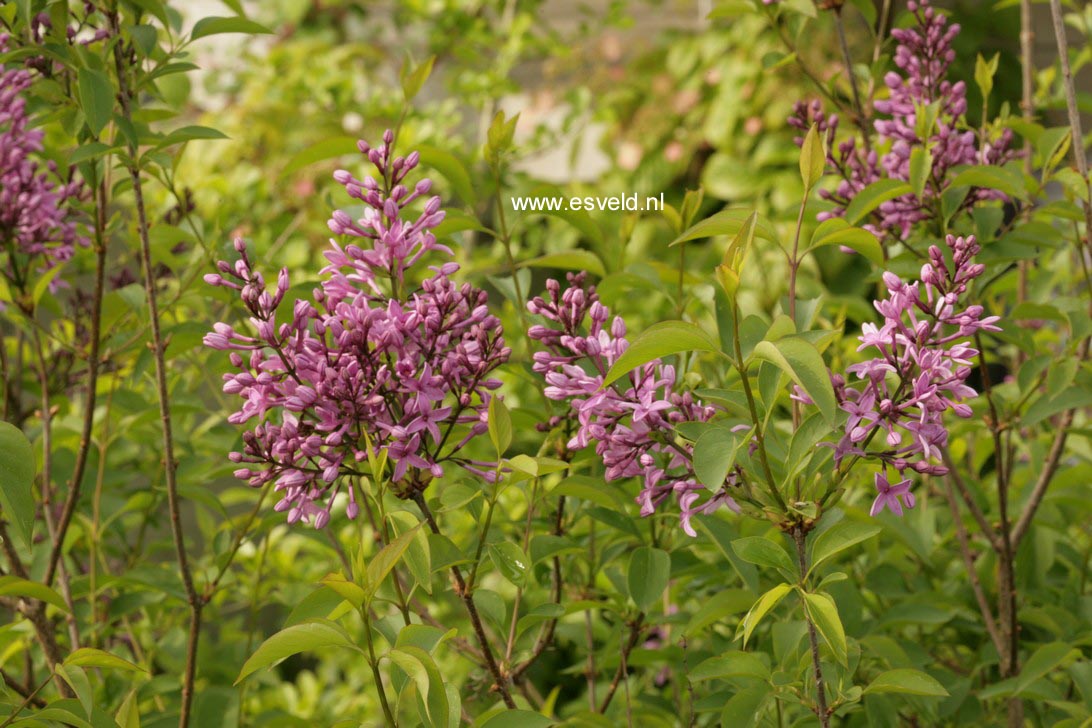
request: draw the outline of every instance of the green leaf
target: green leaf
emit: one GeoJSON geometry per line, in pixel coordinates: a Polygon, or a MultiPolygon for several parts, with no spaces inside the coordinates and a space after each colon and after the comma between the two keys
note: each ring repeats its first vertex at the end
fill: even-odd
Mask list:
{"type": "Polygon", "coordinates": [[[315,163],[352,154],[358,154],[355,138],[347,136],[337,136],[324,139],[302,150],[291,157],[281,172],[281,176],[286,176],[315,163]]]}
{"type": "Polygon", "coordinates": [[[901,668],[885,672],[876,677],[864,691],[865,694],[884,693],[900,693],[912,695],[932,697],[945,697],[949,695],[946,689],[936,680],[926,673],[913,669],[901,668]]]}
{"type": "Polygon", "coordinates": [[[77,95],[89,128],[96,139],[112,117],[114,105],[114,90],[109,77],[103,72],[87,68],[79,68],[77,78],[77,95]]]}
{"type": "Polygon", "coordinates": [[[504,542],[497,544],[489,544],[488,549],[491,560],[503,576],[510,582],[518,587],[524,586],[526,582],[527,572],[530,565],[528,558],[517,544],[510,542],[504,542]]]}
{"type": "Polygon", "coordinates": [[[667,321],[652,325],[636,337],[628,348],[614,363],[604,379],[604,387],[610,384],[629,372],[656,359],[686,351],[719,351],[719,343],[704,330],[692,324],[682,321],[667,321]]]}
{"type": "Polygon", "coordinates": [[[565,252],[548,254],[519,263],[520,267],[549,268],[576,271],[585,271],[602,278],[606,272],[603,262],[597,255],[590,251],[578,249],[565,252]]]}
{"type": "Polygon", "coordinates": [[[94,705],[92,690],[88,677],[82,669],[70,668],[62,664],[57,664],[54,671],[71,687],[84,711],[86,717],[91,718],[94,705]]]}
{"type": "Polygon", "coordinates": [[[752,606],[742,621],[741,626],[743,633],[743,641],[744,647],[753,631],[769,611],[774,607],[792,590],[792,586],[786,583],[781,583],[763,594],[752,606]]]}
{"type": "Polygon", "coordinates": [[[966,168],[959,172],[951,182],[952,187],[967,186],[999,190],[1010,197],[1025,199],[1027,195],[1022,178],[1019,174],[998,166],[990,165],[979,165],[966,168]]]}
{"type": "Polygon", "coordinates": [[[918,146],[911,151],[909,167],[909,182],[914,194],[919,200],[923,199],[924,192],[933,168],[933,158],[931,153],[927,148],[918,146]]]}
{"type": "Polygon", "coordinates": [[[687,676],[689,680],[696,682],[712,679],[726,679],[738,677],[751,677],[766,680],[770,678],[770,670],[762,660],[754,654],[740,651],[730,651],[722,655],[707,659],[693,668],[687,676]]]}
{"type": "Polygon", "coordinates": [[[156,144],[156,149],[161,149],[176,144],[193,140],[213,140],[228,139],[228,136],[216,129],[210,127],[195,125],[190,125],[179,128],[173,131],[168,134],[156,144]]]}
{"type": "Polygon", "coordinates": [[[146,672],[144,669],[133,663],[104,651],[91,648],[81,648],[68,655],[63,662],[66,666],[93,667],[112,669],[120,669],[138,672],[146,672]]]}
{"type": "Polygon", "coordinates": [[[432,55],[411,71],[408,71],[408,63],[403,73],[401,81],[403,92],[407,101],[409,101],[416,97],[431,74],[436,57],[432,55]]]}
{"type": "Polygon", "coordinates": [[[213,16],[203,18],[196,23],[189,39],[195,40],[212,35],[230,33],[257,34],[272,34],[271,30],[258,23],[242,17],[218,17],[213,16]]]}
{"type": "Polygon", "coordinates": [[[833,426],[836,417],[837,405],[829,373],[818,350],[806,340],[798,336],[786,336],[774,342],[761,341],[755,347],[751,357],[772,363],[783,371],[807,393],[828,423],[833,426]]]}
{"type": "Polygon", "coordinates": [[[825,561],[842,551],[856,544],[871,538],[881,531],[881,527],[869,524],[842,521],[822,532],[815,538],[812,549],[812,559],[809,573],[825,561]]]}
{"type": "Polygon", "coordinates": [[[396,647],[387,655],[393,662],[405,671],[416,686],[420,702],[419,711],[425,725],[447,728],[449,719],[449,705],[443,679],[434,660],[425,650],[413,645],[396,647]]]}
{"type": "Polygon", "coordinates": [[[477,196],[469,174],[466,168],[460,160],[449,152],[429,145],[418,145],[417,148],[420,158],[421,167],[433,169],[440,173],[450,184],[456,195],[465,203],[473,206],[477,201],[477,196]]]}
{"type": "Polygon", "coordinates": [[[11,523],[25,546],[30,549],[35,512],[35,504],[33,494],[33,484],[35,472],[35,457],[31,444],[21,430],[9,423],[0,421],[0,506],[3,510],[4,517],[11,523]]]}
{"type": "Polygon", "coordinates": [[[805,190],[810,191],[822,177],[825,168],[826,156],[824,141],[820,135],[817,127],[814,123],[809,130],[802,145],[799,162],[800,171],[805,190]]]}
{"type": "Polygon", "coordinates": [[[331,573],[322,579],[320,583],[328,587],[334,591],[345,600],[351,603],[354,607],[359,608],[364,604],[367,599],[367,595],[361,587],[355,583],[348,580],[342,573],[331,573]]]}
{"type": "Polygon", "coordinates": [[[797,576],[797,570],[790,556],[781,545],[762,537],[743,537],[732,542],[732,548],[740,558],[750,563],[760,566],[764,566],[781,570],[788,578],[797,576]]]}
{"type": "Polygon", "coordinates": [[[360,651],[344,628],[334,622],[323,619],[313,619],[285,629],[269,637],[244,664],[234,684],[238,684],[251,674],[284,658],[302,652],[311,651],[325,647],[341,647],[360,651]]]}
{"type": "Polygon", "coordinates": [[[1013,693],[1017,695],[1021,694],[1037,680],[1072,659],[1080,656],[1080,652],[1070,644],[1059,642],[1052,642],[1039,647],[1027,660],[1021,668],[1016,680],[1013,693]]]}
{"type": "Polygon", "coordinates": [[[512,419],[508,409],[499,396],[491,396],[488,407],[488,433],[498,456],[502,456],[507,450],[511,444],[513,435],[512,419]]]}
{"type": "Polygon", "coordinates": [[[402,534],[382,548],[369,562],[366,569],[367,577],[367,585],[366,590],[369,598],[373,596],[387,576],[401,559],[412,542],[419,525],[402,534]]]}
{"type": "Polygon", "coordinates": [[[1000,53],[995,53],[992,59],[987,62],[981,54],[977,55],[975,64],[974,77],[976,84],[979,88],[983,99],[988,99],[992,91],[994,78],[998,68],[999,58],[1000,53]]]}
{"type": "Polygon", "coordinates": [[[634,550],[630,558],[627,577],[627,585],[630,596],[641,611],[646,613],[662,596],[667,587],[670,575],[670,556],[661,549],[649,547],[640,547],[634,550]]]}
{"type": "Polygon", "coordinates": [[[760,685],[741,690],[733,695],[724,705],[721,715],[720,725],[735,728],[752,728],[759,725],[759,720],[762,715],[767,698],[770,693],[770,685],[760,685]]]}
{"type": "MultiPolygon", "coordinates": [[[[753,212],[746,208],[730,208],[719,212],[695,224],[670,243],[669,247],[693,240],[723,235],[735,236],[743,229],[753,212]]],[[[776,232],[763,220],[755,218],[754,231],[755,236],[772,242],[777,242],[776,232]]]]}
{"type": "Polygon", "coordinates": [[[482,724],[481,728],[546,728],[555,724],[555,721],[539,713],[527,710],[516,709],[503,711],[492,717],[482,724]]]}
{"type": "Polygon", "coordinates": [[[816,628],[827,643],[838,662],[847,666],[848,649],[845,632],[834,601],[828,594],[805,592],[803,594],[807,611],[816,628]]]}
{"type": "Polygon", "coordinates": [[[726,427],[710,427],[695,442],[693,453],[693,465],[695,474],[700,482],[716,492],[723,486],[728,473],[734,464],[741,438],[726,427]]]}
{"type": "Polygon", "coordinates": [[[866,257],[869,261],[878,266],[882,266],[884,262],[883,251],[880,243],[875,234],[863,228],[851,226],[842,219],[837,217],[826,220],[819,224],[814,232],[807,252],[822,247],[834,245],[845,246],[866,257]]]}
{"type": "Polygon", "coordinates": [[[912,193],[913,189],[907,183],[893,179],[882,179],[867,186],[856,195],[846,208],[845,219],[850,225],[856,225],[865,218],[884,202],[912,193]]]}

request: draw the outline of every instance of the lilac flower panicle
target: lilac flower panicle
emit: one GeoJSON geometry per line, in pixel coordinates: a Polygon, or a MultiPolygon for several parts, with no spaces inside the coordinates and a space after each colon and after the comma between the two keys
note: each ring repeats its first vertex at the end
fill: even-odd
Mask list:
{"type": "MultiPolygon", "coordinates": [[[[358,219],[336,210],[327,225],[343,241],[331,240],[321,284],[310,300],[296,299],[288,312],[281,309],[290,286],[288,271],[282,268],[272,291],[253,265],[244,241],[236,239],[237,262],[218,262],[218,273],[206,275],[207,283],[236,290],[250,314],[248,334],[220,322],[205,338],[206,346],[229,351],[235,372],[224,375],[224,391],[243,400],[239,409],[227,419],[234,424],[254,423],[243,435],[244,449],[229,456],[240,466],[235,475],[257,487],[273,481],[281,498],[274,509],[288,512],[288,522],[305,521],[321,529],[328,521],[344,475],[355,475],[369,452],[385,451],[391,465],[391,480],[397,493],[408,498],[442,475],[447,461],[483,477],[491,477],[492,464],[468,459],[459,452],[472,438],[487,431],[487,408],[491,393],[501,383],[490,374],[509,357],[498,319],[489,313],[485,292],[450,278],[460,267],[450,259],[421,271],[426,257],[448,258],[453,254],[430,232],[444,217],[438,197],[427,197],[431,183],[425,179],[410,187],[404,181],[418,163],[418,155],[393,156],[393,136],[388,130],[380,147],[358,144],[378,173],[361,179],[342,169],[333,176],[366,209],[358,219]],[[415,219],[409,208],[418,201],[424,202],[415,219]]],[[[355,518],[360,511],[352,487],[348,487],[347,517],[355,518]]]]}
{"type": "MultiPolygon", "coordinates": [[[[952,259],[950,264],[941,248],[932,245],[918,280],[908,284],[889,271],[882,274],[888,297],[873,304],[883,318],[882,324],[864,323],[858,351],[873,351],[877,356],[849,367],[847,373],[857,379],[853,383],[838,375],[832,376],[836,396],[848,416],[842,437],[834,447],[836,466],[849,455],[879,460],[884,472],[875,474],[878,495],[872,508],[873,516],[885,507],[901,515],[900,497],[908,509],[915,504],[906,479],[893,483],[887,478],[887,469],[942,475],[948,470],[938,462],[949,435],[942,417],[949,410],[959,417],[971,417],[972,411],[965,401],[978,395],[966,382],[979,351],[971,347],[969,338],[980,332],[999,331],[997,316],[985,316],[981,305],[960,306],[960,299],[972,281],[984,272],[985,266],[973,261],[980,248],[973,236],[959,237],[948,235],[945,242],[952,259]],[[866,451],[866,445],[877,440],[883,449],[866,451]]],[[[794,398],[809,403],[807,396],[797,388],[794,398]]]]}
{"type": "MultiPolygon", "coordinates": [[[[868,185],[884,177],[909,182],[912,149],[927,146],[932,155],[931,179],[939,183],[940,189],[927,185],[921,200],[912,193],[883,203],[878,207],[879,224],[866,226],[878,235],[890,232],[904,239],[914,224],[929,217],[948,182],[949,172],[958,165],[1001,165],[1014,157],[1012,130],[1005,129],[997,136],[980,138],[976,132],[960,126],[967,107],[966,86],[962,81],[952,82],[947,78],[949,69],[956,56],[952,44],[961,29],[929,5],[929,0],[912,0],[907,5],[917,21],[913,27],[893,29],[891,33],[897,44],[894,62],[899,71],[891,71],[882,79],[890,95],[874,102],[874,110],[888,117],[873,121],[879,140],[887,142],[888,151],[880,157],[875,150],[867,151],[853,137],[835,145],[834,140],[839,118],[825,115],[818,100],[809,104],[798,102],[788,123],[803,132],[815,122],[828,136],[828,163],[841,178],[836,190],[820,190],[820,194],[837,205],[833,211],[820,213],[820,220],[842,215],[848,203],[868,185]],[[933,105],[937,110],[935,127],[928,139],[919,138],[917,128],[919,111],[933,105]]],[[[1003,199],[1003,194],[978,187],[965,199],[965,205],[988,199],[1003,199]]]]}
{"type": "Polygon", "coordinates": [[[691,520],[698,513],[710,513],[723,505],[738,512],[740,508],[728,490],[737,483],[738,473],[730,473],[724,485],[712,493],[696,479],[690,459],[692,447],[674,443],[674,427],[683,421],[708,422],[717,410],[698,401],[688,392],[675,392],[675,368],[656,359],[609,386],[602,387],[606,372],[628,347],[625,322],[600,302],[594,287],[586,285],[586,273],[568,275],[569,286],[563,291],[557,280],[548,280],[546,297],[537,297],[528,303],[530,313],[542,316],[548,324],[531,326],[527,334],[546,348],[533,354],[533,370],[546,378],[545,397],[568,403],[576,422],[576,430],[568,444],[569,449],[582,449],[593,443],[604,463],[607,481],[631,477],[642,477],[643,488],[636,500],[644,517],[652,514],[668,496],[674,495],[681,509],[680,523],[687,535],[696,536],[691,520]]]}
{"type": "MultiPolygon", "coordinates": [[[[58,170],[54,162],[48,162],[43,170],[34,158],[42,149],[43,131],[30,127],[25,92],[33,82],[32,72],[23,68],[0,67],[0,239],[9,255],[7,276],[21,279],[27,271],[20,271],[12,253],[26,259],[25,265],[40,272],[51,269],[71,258],[77,245],[86,245],[89,241],[78,233],[77,226],[71,215],[71,204],[78,200],[82,187],[78,181],[54,183],[58,170]]],[[[0,33],[0,52],[7,51],[10,35],[0,33]]]]}

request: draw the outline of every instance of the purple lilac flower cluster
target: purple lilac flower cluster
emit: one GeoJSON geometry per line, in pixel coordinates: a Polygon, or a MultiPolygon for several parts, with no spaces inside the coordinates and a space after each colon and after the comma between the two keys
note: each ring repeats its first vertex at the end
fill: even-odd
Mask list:
{"type": "MultiPolygon", "coordinates": [[[[449,278],[460,267],[450,260],[428,268],[431,272],[415,285],[408,274],[430,254],[452,255],[430,232],[444,217],[438,196],[427,199],[415,220],[408,207],[428,194],[431,184],[425,179],[410,188],[403,181],[418,164],[418,153],[395,157],[392,150],[393,136],[388,130],[380,147],[357,144],[379,173],[360,179],[341,169],[333,176],[365,209],[359,220],[338,209],[328,225],[346,244],[332,240],[321,285],[310,300],[296,300],[291,312],[278,322],[278,309],[290,288],[288,271],[281,269],[274,292],[268,292],[261,273],[255,271],[243,241],[234,241],[241,258],[234,264],[219,262],[220,273],[205,276],[208,283],[237,290],[251,316],[252,336],[219,322],[205,338],[206,346],[230,351],[231,363],[239,372],[224,374],[224,391],[242,398],[242,407],[228,418],[234,425],[258,420],[243,436],[244,451],[231,453],[230,460],[243,465],[234,474],[257,487],[273,481],[281,498],[274,509],[288,512],[288,522],[305,521],[320,529],[327,524],[344,475],[358,474],[356,464],[384,450],[392,466],[389,476],[396,494],[408,498],[444,473],[442,463],[452,462],[486,478],[491,464],[467,459],[458,453],[471,438],[486,431],[488,398],[501,383],[489,375],[509,357],[498,319],[488,312],[485,292],[449,278]]],[[[354,519],[359,511],[352,488],[348,487],[347,516],[354,519]]]]}
{"type": "MultiPolygon", "coordinates": [[[[32,73],[26,69],[0,67],[0,239],[8,255],[8,269],[4,272],[18,284],[24,284],[28,269],[48,270],[71,258],[76,245],[86,245],[88,240],[78,234],[76,222],[70,218],[70,205],[78,199],[82,186],[78,181],[56,184],[51,178],[57,175],[57,166],[49,161],[43,171],[33,157],[42,150],[43,131],[30,128],[24,93],[33,81],[32,73]],[[13,253],[23,259],[17,261],[13,253]]],[[[6,51],[11,37],[4,33],[0,37],[0,52],[6,51]]]]}
{"type": "MultiPolygon", "coordinates": [[[[942,418],[949,409],[962,418],[973,414],[965,401],[978,393],[966,383],[978,352],[967,338],[983,331],[999,331],[997,316],[985,316],[982,305],[960,306],[960,298],[972,281],[983,273],[984,265],[972,262],[980,247],[973,236],[959,237],[948,235],[946,241],[952,259],[950,265],[939,246],[931,246],[919,280],[908,284],[889,271],[882,275],[889,296],[874,305],[884,318],[882,324],[865,323],[857,351],[872,350],[880,355],[848,368],[848,373],[856,375],[859,384],[849,384],[839,375],[832,376],[841,409],[849,414],[841,440],[834,446],[836,465],[849,455],[880,460],[883,470],[875,475],[878,494],[872,507],[873,516],[886,507],[901,515],[900,496],[908,507],[915,505],[908,478],[892,484],[886,475],[889,467],[902,475],[908,470],[941,476],[948,470],[938,462],[949,435],[942,418]],[[882,430],[885,449],[865,451],[867,444],[882,430]]],[[[795,397],[808,401],[798,390],[795,397]]]]}
{"type": "Polygon", "coordinates": [[[716,409],[696,401],[690,392],[675,392],[675,368],[656,359],[609,386],[603,387],[605,374],[628,347],[625,322],[600,302],[594,286],[586,286],[586,273],[568,275],[569,286],[563,291],[558,280],[547,281],[547,298],[537,297],[528,303],[528,310],[554,325],[533,325],[527,333],[547,349],[533,354],[533,371],[543,375],[547,384],[544,393],[550,400],[567,401],[579,427],[567,446],[571,449],[583,449],[593,442],[605,465],[607,480],[641,476],[644,484],[637,499],[643,516],[650,516],[664,500],[674,493],[681,509],[680,522],[686,534],[697,535],[690,521],[695,514],[712,512],[723,505],[738,512],[739,508],[728,489],[737,483],[737,473],[731,473],[722,487],[703,499],[710,492],[696,479],[691,462],[692,447],[674,442],[674,428],[678,423],[691,421],[706,422],[714,416],[716,409]]]}
{"type": "MultiPolygon", "coordinates": [[[[878,225],[868,227],[880,236],[887,231],[905,239],[914,224],[930,216],[947,183],[948,174],[955,166],[972,164],[997,165],[1012,159],[1012,130],[1006,129],[994,138],[978,138],[975,131],[959,128],[967,107],[966,84],[948,80],[948,70],[956,56],[951,44],[961,29],[929,5],[929,0],[911,0],[907,5],[917,21],[914,27],[894,29],[891,36],[898,42],[894,61],[900,72],[890,71],[883,79],[890,96],[874,101],[874,110],[889,117],[873,122],[879,139],[889,143],[889,149],[881,158],[875,150],[866,150],[854,137],[835,145],[833,139],[839,123],[837,115],[825,115],[819,102],[798,102],[788,123],[804,132],[814,123],[828,135],[828,162],[842,178],[835,191],[822,190],[820,195],[836,204],[836,210],[821,213],[820,220],[843,214],[846,206],[866,186],[884,177],[909,182],[911,150],[924,146],[932,153],[931,181],[920,200],[913,193],[880,204],[878,225]],[[936,107],[936,124],[927,140],[918,137],[918,113],[926,106],[936,107]]],[[[963,204],[1002,197],[998,192],[976,188],[963,204]]]]}

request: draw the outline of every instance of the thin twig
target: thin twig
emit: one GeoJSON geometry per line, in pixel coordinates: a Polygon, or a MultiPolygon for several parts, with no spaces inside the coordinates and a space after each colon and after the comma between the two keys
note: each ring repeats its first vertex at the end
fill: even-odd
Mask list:
{"type": "MultiPolygon", "coordinates": [[[[130,140],[128,168],[134,195],[145,291],[148,304],[157,395],[161,420],[164,467],[171,531],[182,581],[190,610],[190,621],[181,691],[179,728],[187,728],[191,717],[203,601],[194,584],[187,554],[181,520],[168,385],[166,377],[165,346],[160,326],[155,273],[152,265],[148,224],[136,140],[130,140]]],[[[135,97],[129,86],[117,12],[108,13],[115,40],[114,56],[119,87],[122,116],[127,122],[132,120],[131,100],[135,97]]]]}
{"type": "MultiPolygon", "coordinates": [[[[456,586],[456,592],[464,603],[488,668],[494,679],[495,687],[500,694],[506,706],[510,709],[517,709],[508,687],[508,681],[501,671],[490,646],[481,618],[474,601],[472,592],[467,589],[467,584],[458,565],[452,565],[451,570],[456,586]]],[[[412,496],[434,534],[440,535],[439,527],[422,493],[416,490],[412,496]]]]}
{"type": "Polygon", "coordinates": [[[628,638],[622,647],[620,663],[611,682],[608,687],[606,694],[598,709],[598,713],[604,713],[608,708],[619,685],[628,673],[626,662],[629,655],[639,640],[644,623],[645,615],[642,611],[631,624],[628,638]]]}
{"type": "MultiPolygon", "coordinates": [[[[817,631],[814,622],[805,610],[805,618],[808,630],[814,673],[816,689],[816,712],[823,728],[830,728],[830,711],[828,707],[825,687],[821,664],[817,631]]],[[[792,534],[795,543],[802,582],[802,586],[808,572],[806,544],[806,533],[802,527],[797,526],[792,529],[792,534]]]]}

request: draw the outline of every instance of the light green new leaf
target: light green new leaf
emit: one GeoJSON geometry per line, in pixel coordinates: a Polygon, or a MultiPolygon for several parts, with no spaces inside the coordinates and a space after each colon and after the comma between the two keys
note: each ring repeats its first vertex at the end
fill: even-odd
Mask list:
{"type": "Polygon", "coordinates": [[[488,408],[488,434],[499,458],[505,453],[511,444],[513,433],[513,427],[510,412],[499,396],[490,397],[488,408]]]}
{"type": "Polygon", "coordinates": [[[235,682],[236,685],[257,670],[267,667],[288,656],[325,647],[340,647],[360,651],[344,628],[334,622],[324,619],[313,619],[285,629],[276,633],[263,642],[254,653],[244,664],[235,682]]]}
{"type": "Polygon", "coordinates": [[[366,569],[367,577],[367,585],[365,589],[370,600],[389,573],[402,558],[415,536],[416,531],[420,526],[418,525],[400,535],[381,549],[369,562],[366,569]]]}
{"type": "Polygon", "coordinates": [[[774,607],[792,590],[792,586],[785,582],[774,587],[762,595],[754,604],[745,616],[741,624],[743,631],[743,643],[745,647],[751,634],[767,613],[774,607]]]}
{"type": "Polygon", "coordinates": [[[602,278],[606,273],[602,260],[593,252],[581,249],[576,249],[570,251],[548,254],[519,263],[519,267],[550,268],[574,271],[585,271],[602,278]]]}
{"type": "Polygon", "coordinates": [[[25,546],[30,547],[35,511],[35,505],[33,495],[33,483],[35,472],[35,459],[33,450],[29,441],[20,429],[7,422],[0,421],[0,506],[3,510],[3,515],[13,526],[25,546]]]}
{"type": "Polygon", "coordinates": [[[879,533],[881,529],[879,526],[861,523],[843,521],[836,524],[819,534],[814,541],[812,551],[812,558],[809,573],[822,563],[838,553],[879,533]]]}
{"type": "Polygon", "coordinates": [[[905,668],[900,668],[885,672],[876,677],[864,691],[865,694],[876,693],[898,693],[921,696],[934,697],[945,697],[949,695],[946,689],[936,680],[929,675],[918,670],[905,668]]]}
{"type": "Polygon", "coordinates": [[[616,360],[604,379],[605,387],[629,372],[656,359],[686,351],[719,351],[719,344],[710,334],[695,325],[682,321],[666,321],[651,326],[636,337],[626,351],[616,360]]]}
{"type": "MultiPolygon", "coordinates": [[[[749,208],[730,208],[719,212],[693,225],[670,243],[669,247],[693,240],[723,235],[735,235],[739,233],[753,213],[749,208]]],[[[777,234],[770,225],[762,219],[756,218],[754,225],[754,236],[773,242],[777,242],[777,234]]]]}
{"type": "Polygon", "coordinates": [[[911,151],[909,167],[909,182],[916,197],[921,200],[932,171],[933,163],[933,156],[927,148],[918,146],[911,151]]]}
{"type": "Polygon", "coordinates": [[[641,611],[646,613],[661,597],[668,584],[670,573],[670,556],[661,549],[649,547],[639,547],[632,552],[628,568],[627,583],[630,596],[641,611]]]}
{"type": "Polygon", "coordinates": [[[813,234],[807,252],[822,247],[834,245],[845,246],[866,257],[869,261],[878,266],[882,266],[884,262],[883,251],[878,239],[874,234],[863,228],[851,226],[842,219],[835,217],[824,221],[819,224],[813,234]]]}
{"type": "Polygon", "coordinates": [[[411,71],[410,71],[407,63],[401,81],[404,94],[407,101],[412,100],[419,92],[431,74],[435,60],[435,56],[431,56],[411,71]]]}
{"type": "Polygon", "coordinates": [[[449,720],[449,704],[442,677],[435,662],[429,653],[417,646],[408,645],[392,649],[388,656],[394,663],[404,670],[416,686],[420,702],[419,711],[424,724],[441,728],[447,728],[449,720]]]}
{"type": "Polygon", "coordinates": [[[328,587],[334,591],[345,600],[351,603],[354,607],[359,608],[364,604],[367,599],[367,595],[364,590],[360,586],[353,582],[348,580],[342,573],[331,573],[322,579],[320,583],[328,587]]]}
{"type": "Polygon", "coordinates": [[[770,671],[766,664],[755,654],[734,650],[721,655],[707,659],[693,668],[687,676],[689,680],[695,682],[713,679],[727,679],[737,677],[751,677],[765,680],[770,677],[770,671]]]}
{"type": "Polygon", "coordinates": [[[798,336],[786,336],[774,342],[762,341],[756,345],[752,354],[752,358],[770,362],[782,370],[807,393],[829,424],[833,425],[836,417],[837,405],[829,373],[820,353],[811,343],[798,336]]]}
{"type": "Polygon", "coordinates": [[[699,481],[711,489],[718,490],[723,486],[729,471],[733,466],[741,439],[738,434],[725,427],[713,427],[706,430],[695,443],[693,451],[693,465],[695,474],[699,481]]]}
{"type": "Polygon", "coordinates": [[[822,178],[826,161],[826,154],[824,142],[818,131],[817,125],[813,124],[805,137],[801,150],[799,164],[802,179],[805,189],[810,191],[818,181],[822,178]]]}
{"type": "Polygon", "coordinates": [[[114,89],[109,77],[103,72],[87,68],[79,68],[77,78],[77,95],[89,128],[96,139],[112,117],[114,106],[114,89]]]}
{"type": "Polygon", "coordinates": [[[788,577],[795,577],[797,573],[796,567],[789,555],[782,546],[766,538],[760,537],[743,537],[732,542],[732,548],[741,559],[756,565],[779,569],[788,577]]]}
{"type": "Polygon", "coordinates": [[[1014,694],[1019,695],[1034,682],[1060,666],[1068,660],[1079,657],[1080,653],[1070,644],[1059,642],[1052,642],[1039,647],[1028,659],[1022,667],[1014,687],[1014,694]]]}
{"type": "Polygon", "coordinates": [[[867,186],[857,194],[847,207],[845,213],[845,220],[853,226],[859,223],[884,202],[912,193],[912,188],[907,183],[893,179],[882,179],[867,186]]]}
{"type": "Polygon", "coordinates": [[[229,33],[256,34],[272,34],[271,30],[258,23],[242,17],[219,17],[211,16],[203,18],[196,23],[191,34],[191,40],[197,40],[211,35],[229,33]]]}
{"type": "Polygon", "coordinates": [[[131,662],[104,651],[92,648],[79,648],[64,659],[65,666],[94,667],[112,669],[120,669],[138,672],[147,672],[143,668],[131,662]]]}
{"type": "Polygon", "coordinates": [[[846,666],[848,651],[846,637],[835,602],[828,594],[804,592],[803,595],[807,611],[817,629],[830,648],[838,662],[846,666]]]}
{"type": "Polygon", "coordinates": [[[36,599],[50,604],[65,612],[68,612],[67,605],[57,592],[41,583],[31,581],[12,575],[0,576],[0,596],[9,596],[36,599]]]}
{"type": "Polygon", "coordinates": [[[960,171],[952,181],[950,187],[967,186],[998,190],[1011,197],[1022,199],[1027,199],[1027,193],[1021,176],[1017,173],[1004,168],[990,165],[980,165],[969,167],[960,171]]]}
{"type": "Polygon", "coordinates": [[[512,542],[502,542],[497,544],[489,544],[488,549],[491,559],[504,578],[517,587],[525,586],[528,569],[530,565],[529,560],[520,546],[512,542]]]}

